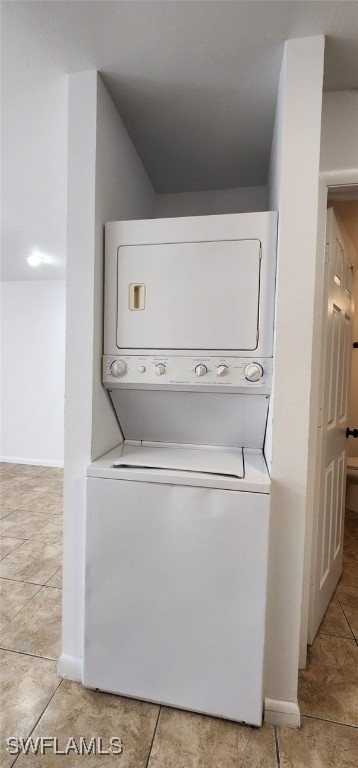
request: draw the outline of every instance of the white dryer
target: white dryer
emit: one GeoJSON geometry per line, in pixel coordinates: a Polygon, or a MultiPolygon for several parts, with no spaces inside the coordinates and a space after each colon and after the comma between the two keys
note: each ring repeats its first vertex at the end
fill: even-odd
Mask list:
{"type": "Polygon", "coordinates": [[[276,234],[276,213],[264,213],[113,223],[106,225],[103,383],[108,390],[123,434],[123,443],[87,468],[84,685],[125,695],[259,725],[262,721],[265,622],[270,499],[270,482],[263,451],[271,385],[276,234]]]}

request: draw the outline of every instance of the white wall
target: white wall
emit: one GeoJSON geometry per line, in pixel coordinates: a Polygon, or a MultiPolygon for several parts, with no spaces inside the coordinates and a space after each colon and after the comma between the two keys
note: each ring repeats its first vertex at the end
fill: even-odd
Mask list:
{"type": "Polygon", "coordinates": [[[338,171],[343,173],[343,183],[348,184],[352,175],[352,182],[356,183],[356,176],[358,168],[358,90],[325,93],[323,97],[320,172],[326,174],[332,172],[337,176],[338,171]]]}
{"type": "Polygon", "coordinates": [[[267,189],[264,185],[259,187],[246,187],[222,190],[207,191],[171,194],[157,194],[155,216],[159,218],[224,214],[246,212],[263,211],[267,210],[267,189]]]}
{"type": "Polygon", "coordinates": [[[118,428],[115,424],[115,442],[110,436],[113,432],[113,410],[107,393],[103,388],[101,370],[101,356],[103,352],[103,267],[104,223],[111,220],[153,217],[156,196],[152,186],[114,105],[100,77],[97,86],[97,129],[96,152],[96,217],[95,244],[96,252],[94,282],[94,356],[92,422],[92,461],[102,455],[117,443],[118,428]]]}
{"type": "Polygon", "coordinates": [[[99,75],[93,71],[69,76],[68,208],[67,305],[65,429],[64,538],[63,643],[60,670],[64,676],[81,679],[83,648],[84,523],[85,515],[85,466],[102,453],[109,450],[121,441],[121,434],[106,394],[101,385],[101,375],[103,292],[103,226],[106,221],[116,219],[153,217],[155,193],[117,112],[99,75]]]}
{"type": "Polygon", "coordinates": [[[35,281],[12,281],[1,283],[2,322],[1,407],[2,418],[1,441],[2,461],[8,461],[59,466],[63,464],[63,450],[64,436],[63,419],[64,397],[65,333],[65,280],[35,281]]]}
{"type": "Polygon", "coordinates": [[[323,36],[291,40],[286,43],[281,75],[269,176],[269,209],[279,210],[279,222],[274,379],[272,402],[273,421],[272,430],[272,501],[266,658],[266,697],[273,700],[272,707],[277,710],[280,702],[297,702],[297,690],[306,504],[306,491],[309,468],[310,395],[318,201],[318,184],[324,45],[323,36]]]}
{"type": "Polygon", "coordinates": [[[29,18],[32,10],[25,10],[26,3],[7,3],[2,5],[3,28],[2,32],[1,139],[1,178],[2,212],[1,241],[2,260],[1,268],[2,280],[65,280],[66,254],[67,131],[67,86],[66,67],[61,67],[50,49],[50,42],[29,18]],[[39,249],[49,257],[49,263],[43,265],[40,274],[27,265],[25,257],[33,249],[39,249]]]}

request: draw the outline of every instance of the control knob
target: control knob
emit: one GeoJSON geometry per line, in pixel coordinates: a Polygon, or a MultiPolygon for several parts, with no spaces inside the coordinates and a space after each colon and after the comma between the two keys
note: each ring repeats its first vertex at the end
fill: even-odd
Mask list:
{"type": "Polygon", "coordinates": [[[113,376],[117,377],[121,377],[125,375],[127,371],[127,367],[126,363],[122,360],[116,360],[111,363],[110,367],[110,371],[113,376]]]}
{"type": "Polygon", "coordinates": [[[244,373],[246,379],[251,382],[255,382],[259,381],[262,377],[264,372],[262,367],[258,362],[253,362],[245,366],[244,373]]]}
{"type": "Polygon", "coordinates": [[[226,365],[221,365],[217,366],[217,376],[221,377],[225,376],[228,372],[228,366],[226,365]]]}
{"type": "Polygon", "coordinates": [[[195,368],[195,372],[198,377],[204,376],[207,372],[208,370],[206,365],[202,364],[198,364],[195,368]]]}
{"type": "Polygon", "coordinates": [[[165,365],[160,363],[155,366],[155,371],[157,375],[161,375],[165,373],[165,369],[166,369],[165,365]]]}

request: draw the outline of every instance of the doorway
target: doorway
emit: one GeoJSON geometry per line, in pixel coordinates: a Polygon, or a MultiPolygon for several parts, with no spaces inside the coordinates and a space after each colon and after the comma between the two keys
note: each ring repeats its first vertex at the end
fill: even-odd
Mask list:
{"type": "Polygon", "coordinates": [[[357,277],[358,257],[358,186],[348,187],[336,187],[328,189],[328,202],[322,307],[320,379],[318,400],[316,484],[311,571],[309,616],[307,641],[312,644],[318,632],[325,632],[337,622],[343,625],[357,611],[358,595],[358,559],[355,546],[358,533],[358,506],[354,505],[358,485],[358,359],[358,281],[357,277]],[[346,493],[347,465],[348,469],[348,492],[349,508],[346,512],[346,493]]]}
{"type": "MultiPolygon", "coordinates": [[[[357,340],[358,304],[358,184],[352,187],[330,187],[331,179],[320,179],[320,210],[318,222],[316,290],[316,313],[314,329],[316,340],[315,354],[316,366],[313,378],[314,398],[314,414],[312,418],[313,450],[310,505],[312,516],[306,530],[307,551],[306,574],[310,586],[303,594],[303,620],[301,637],[298,700],[301,714],[335,722],[356,724],[357,646],[358,630],[358,513],[345,509],[346,456],[357,449],[358,440],[345,437],[346,428],[358,426],[355,422],[358,396],[358,386],[348,376],[357,364],[357,348],[352,345],[357,340]],[[340,566],[321,606],[322,613],[312,621],[313,586],[322,576],[317,567],[317,553],[324,539],[317,536],[319,515],[321,511],[318,478],[324,464],[320,450],[322,426],[325,422],[323,413],[319,412],[320,398],[327,382],[326,370],[320,376],[330,314],[339,309],[339,299],[330,305],[325,277],[327,272],[326,223],[333,211],[337,222],[338,240],[342,242],[349,262],[356,268],[355,284],[352,288],[353,299],[351,304],[353,329],[349,337],[350,346],[344,367],[339,352],[335,370],[341,381],[347,376],[347,414],[344,420],[340,409],[341,424],[340,449],[344,456],[344,468],[342,502],[340,566]],[[310,612],[306,626],[308,612],[308,601],[310,612]]],[[[338,517],[331,514],[332,506],[328,511],[328,551],[335,553],[332,546],[332,520],[338,517]]],[[[338,289],[339,277],[335,268],[330,277],[337,278],[338,289]]],[[[341,186],[344,179],[338,177],[337,181],[341,186]]],[[[347,276],[341,275],[341,279],[347,283],[347,276]]],[[[343,314],[348,314],[346,301],[343,314]]]]}

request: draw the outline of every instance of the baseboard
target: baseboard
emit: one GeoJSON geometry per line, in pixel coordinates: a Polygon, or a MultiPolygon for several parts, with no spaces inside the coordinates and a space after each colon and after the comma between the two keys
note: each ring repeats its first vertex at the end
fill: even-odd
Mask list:
{"type": "Polygon", "coordinates": [[[79,657],[74,657],[63,654],[59,657],[58,667],[59,675],[64,678],[78,682],[82,682],[83,668],[83,659],[79,657]]]}
{"type": "Polygon", "coordinates": [[[22,457],[6,456],[0,456],[0,461],[7,463],[12,463],[28,465],[49,467],[62,468],[64,467],[64,461],[51,461],[43,459],[44,460],[26,458],[22,457]]]}
{"type": "Polygon", "coordinates": [[[266,698],[264,708],[264,723],[271,725],[281,725],[296,728],[300,728],[300,710],[297,702],[296,702],[266,698]]]}

